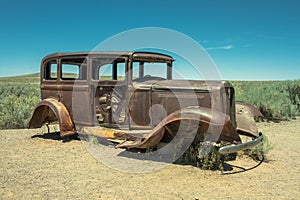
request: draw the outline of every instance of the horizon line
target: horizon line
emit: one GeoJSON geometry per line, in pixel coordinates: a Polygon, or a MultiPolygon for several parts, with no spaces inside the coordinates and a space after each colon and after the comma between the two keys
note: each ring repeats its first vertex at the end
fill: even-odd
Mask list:
{"type": "MultiPolygon", "coordinates": [[[[220,79],[223,81],[296,81],[300,80],[300,76],[299,78],[291,79],[220,79]]],[[[4,76],[0,75],[0,79],[3,78],[9,78],[18,77],[34,75],[39,75],[41,73],[39,72],[35,72],[33,73],[26,74],[12,75],[4,76]]],[[[188,80],[196,80],[205,81],[204,79],[185,79],[188,80]]],[[[38,77],[40,76],[36,76],[38,77]]],[[[174,80],[176,80],[175,78],[174,80]]],[[[178,80],[180,80],[179,78],[178,80]]]]}

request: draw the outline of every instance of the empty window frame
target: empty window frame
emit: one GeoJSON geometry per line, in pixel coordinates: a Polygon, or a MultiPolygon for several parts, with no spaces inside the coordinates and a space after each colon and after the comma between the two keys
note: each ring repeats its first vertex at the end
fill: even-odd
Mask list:
{"type": "Polygon", "coordinates": [[[47,62],[45,65],[44,75],[44,79],[49,80],[56,80],[58,76],[58,65],[56,60],[54,60],[47,62]]]}
{"type": "Polygon", "coordinates": [[[93,63],[97,65],[97,67],[96,65],[97,71],[97,77],[96,77],[93,79],[100,80],[125,80],[126,68],[125,60],[123,58],[122,60],[118,60],[118,62],[114,61],[116,62],[109,63],[102,61],[97,61],[93,63]]]}
{"type": "Polygon", "coordinates": [[[86,80],[86,61],[83,59],[75,59],[77,60],[71,59],[62,59],[61,62],[62,80],[86,80]]]}

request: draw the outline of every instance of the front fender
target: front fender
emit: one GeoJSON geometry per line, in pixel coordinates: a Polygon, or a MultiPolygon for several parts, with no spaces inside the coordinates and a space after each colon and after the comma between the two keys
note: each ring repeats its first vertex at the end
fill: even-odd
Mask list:
{"type": "Polygon", "coordinates": [[[237,128],[236,128],[238,133],[241,134],[257,138],[259,135],[258,128],[257,130],[256,124],[254,118],[255,116],[262,117],[263,117],[262,113],[253,106],[250,104],[240,101],[236,101],[236,116],[237,128]]]}
{"type": "Polygon", "coordinates": [[[162,131],[162,129],[172,122],[183,120],[188,120],[197,121],[201,124],[210,125],[214,128],[221,128],[223,134],[219,135],[217,133],[211,132],[212,137],[217,139],[221,138],[231,142],[236,141],[240,141],[240,136],[236,133],[234,128],[230,122],[230,117],[225,114],[211,109],[198,106],[191,106],[174,112],[170,114],[163,120],[153,129],[149,133],[145,134],[143,138],[138,139],[134,141],[126,141],[116,146],[118,147],[135,148],[147,148],[158,144],[163,137],[165,131],[162,131]]]}
{"type": "Polygon", "coordinates": [[[60,131],[60,135],[63,137],[69,135],[75,134],[75,128],[71,118],[68,111],[63,104],[56,99],[52,98],[48,98],[43,100],[36,106],[29,123],[29,128],[40,128],[43,124],[47,122],[58,121],[59,123],[60,131]]]}

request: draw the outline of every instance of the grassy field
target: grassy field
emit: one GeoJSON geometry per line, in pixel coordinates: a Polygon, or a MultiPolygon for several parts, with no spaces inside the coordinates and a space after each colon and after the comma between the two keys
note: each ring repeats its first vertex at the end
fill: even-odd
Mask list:
{"type": "Polygon", "coordinates": [[[24,128],[28,126],[28,123],[30,119],[32,111],[34,110],[34,108],[40,100],[39,78],[39,74],[33,74],[29,75],[13,77],[6,77],[0,78],[0,129],[24,128]]]}
{"type": "Polygon", "coordinates": [[[276,121],[295,119],[295,117],[300,115],[300,79],[296,80],[278,81],[231,81],[235,88],[236,96],[236,100],[244,101],[253,105],[261,111],[266,119],[276,121]]]}
{"type": "MultiPolygon", "coordinates": [[[[240,100],[254,105],[263,113],[268,120],[290,120],[300,115],[300,78],[299,80],[287,81],[229,81],[234,85],[236,92],[236,100],[240,100]]],[[[25,128],[27,127],[32,112],[37,104],[40,100],[39,77],[39,73],[13,77],[4,77],[0,78],[0,129],[25,128]]]]}

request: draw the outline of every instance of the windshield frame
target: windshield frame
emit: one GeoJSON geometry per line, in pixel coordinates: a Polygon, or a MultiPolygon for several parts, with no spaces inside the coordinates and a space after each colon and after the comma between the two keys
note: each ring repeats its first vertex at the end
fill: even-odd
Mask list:
{"type": "Polygon", "coordinates": [[[137,77],[133,77],[133,67],[134,63],[138,62],[139,64],[139,68],[138,66],[139,71],[137,79],[138,78],[142,78],[144,77],[145,67],[144,63],[162,63],[166,64],[166,77],[161,77],[164,78],[167,80],[172,80],[172,75],[173,59],[166,59],[154,57],[144,57],[140,56],[138,57],[134,57],[129,63],[130,73],[129,73],[131,82],[135,80],[133,79],[137,77]]]}

